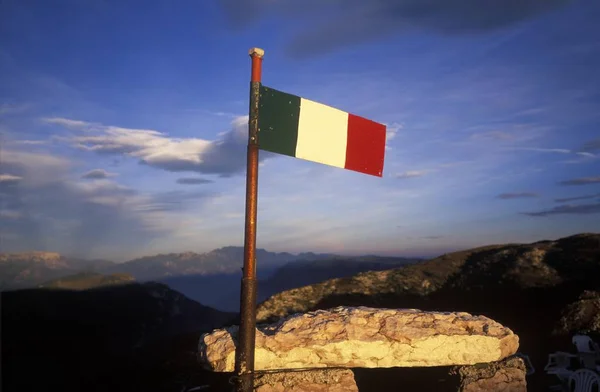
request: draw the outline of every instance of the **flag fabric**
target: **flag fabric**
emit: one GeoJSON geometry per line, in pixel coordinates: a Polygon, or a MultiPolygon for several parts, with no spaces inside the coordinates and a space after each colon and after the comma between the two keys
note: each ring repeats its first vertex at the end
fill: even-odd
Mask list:
{"type": "Polygon", "coordinates": [[[376,176],[382,177],[385,151],[386,133],[386,126],[353,114],[313,101],[267,87],[261,85],[260,90],[258,121],[259,134],[258,139],[259,148],[263,150],[376,176]]]}

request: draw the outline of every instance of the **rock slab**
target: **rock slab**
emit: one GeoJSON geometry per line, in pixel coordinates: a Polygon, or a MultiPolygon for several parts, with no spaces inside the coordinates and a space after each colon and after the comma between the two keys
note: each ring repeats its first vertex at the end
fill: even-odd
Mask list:
{"type": "Polygon", "coordinates": [[[521,358],[515,357],[511,357],[498,362],[481,364],[474,366],[465,366],[457,368],[454,372],[460,376],[460,385],[459,392],[485,392],[489,391],[500,392],[527,392],[526,372],[527,370],[524,362],[521,358]]]}
{"type": "MultiPolygon", "coordinates": [[[[386,309],[363,307],[338,307],[332,309],[292,315],[270,325],[259,325],[256,334],[255,357],[255,370],[340,367],[349,368],[420,367],[462,365],[499,361],[517,352],[519,340],[512,330],[485,316],[476,316],[462,312],[430,312],[413,309],[386,309]]],[[[234,372],[235,350],[238,328],[234,326],[202,335],[199,342],[198,359],[204,368],[217,372],[234,372]]]]}
{"type": "Polygon", "coordinates": [[[255,383],[255,391],[260,392],[358,392],[358,388],[352,371],[348,369],[318,369],[317,370],[286,372],[268,373],[257,376],[255,383]]]}

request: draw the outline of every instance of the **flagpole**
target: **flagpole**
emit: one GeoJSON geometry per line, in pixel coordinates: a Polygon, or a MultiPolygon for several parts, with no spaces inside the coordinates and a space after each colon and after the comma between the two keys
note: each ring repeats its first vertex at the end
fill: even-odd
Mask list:
{"type": "Polygon", "coordinates": [[[256,228],[259,148],[258,141],[258,118],[259,90],[261,82],[263,49],[253,48],[248,51],[252,60],[251,71],[250,101],[249,114],[249,131],[247,151],[246,200],[245,227],[244,258],[243,276],[241,284],[240,305],[240,322],[235,359],[235,372],[237,376],[236,392],[250,392],[254,390],[254,361],[256,318],[256,290],[257,292],[255,251],[256,245],[256,228]]]}

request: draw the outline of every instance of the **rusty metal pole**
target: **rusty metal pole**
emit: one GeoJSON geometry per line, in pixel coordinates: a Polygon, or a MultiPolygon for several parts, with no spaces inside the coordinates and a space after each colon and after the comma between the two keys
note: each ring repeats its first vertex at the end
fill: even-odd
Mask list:
{"type": "Polygon", "coordinates": [[[247,152],[246,201],[245,226],[244,260],[243,275],[241,284],[240,305],[240,324],[235,358],[236,392],[250,392],[254,390],[254,361],[256,318],[256,294],[257,290],[255,250],[256,246],[256,229],[259,149],[258,140],[258,123],[259,91],[261,80],[263,49],[253,48],[248,52],[252,60],[250,94],[249,123],[249,134],[247,152]]]}

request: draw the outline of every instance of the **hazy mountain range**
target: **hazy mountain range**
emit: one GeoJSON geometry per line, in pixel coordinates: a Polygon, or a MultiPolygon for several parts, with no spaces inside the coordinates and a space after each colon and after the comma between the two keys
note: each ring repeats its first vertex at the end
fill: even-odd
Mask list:
{"type": "MultiPolygon", "coordinates": [[[[69,281],[64,279],[69,276],[71,281],[84,286],[92,284],[100,285],[103,280],[107,285],[110,278],[96,276],[92,283],[90,274],[129,276],[139,282],[154,281],[164,283],[192,299],[209,306],[227,311],[236,311],[239,307],[239,294],[241,274],[243,263],[243,247],[222,247],[206,253],[183,252],[143,257],[122,263],[116,263],[104,260],[88,260],[74,259],[50,252],[29,252],[13,254],[0,254],[0,290],[10,290],[35,287],[46,285],[48,281],[63,278],[60,282],[52,283],[65,289],[69,281]],[[82,281],[82,273],[88,276],[82,281]]],[[[331,278],[348,276],[363,271],[387,269],[391,267],[420,261],[421,259],[370,256],[348,257],[331,254],[272,252],[262,249],[256,249],[257,274],[260,281],[258,296],[262,300],[279,291],[314,283],[331,278]]]]}
{"type": "Polygon", "coordinates": [[[32,287],[52,279],[80,272],[93,271],[99,271],[116,264],[105,260],[90,260],[69,258],[54,252],[24,252],[22,253],[0,253],[0,290],[14,289],[32,287]]]}

